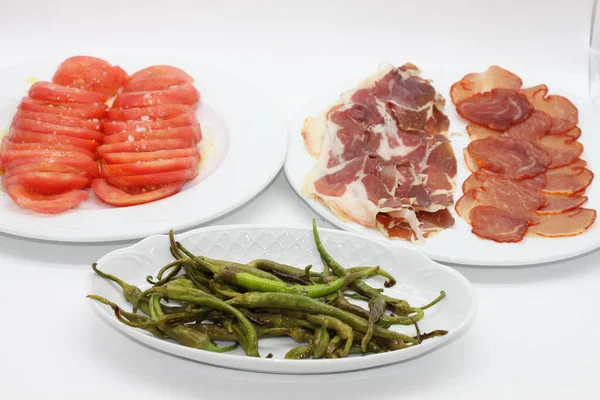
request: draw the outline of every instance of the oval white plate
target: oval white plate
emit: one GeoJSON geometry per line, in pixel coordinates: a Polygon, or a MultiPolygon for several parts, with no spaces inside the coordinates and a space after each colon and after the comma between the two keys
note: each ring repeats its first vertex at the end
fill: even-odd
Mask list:
{"type": "MultiPolygon", "coordinates": [[[[288,125],[290,137],[287,158],[284,167],[287,178],[294,190],[317,212],[331,223],[345,230],[360,233],[377,240],[399,247],[407,247],[421,252],[435,260],[461,264],[487,266],[503,266],[535,264],[556,261],[583,254],[600,247],[600,221],[596,222],[588,231],[579,236],[554,239],[529,235],[520,243],[502,244],[482,239],[471,233],[471,227],[450,208],[456,222],[454,226],[429,239],[423,244],[415,244],[399,240],[390,240],[377,230],[366,228],[355,223],[343,222],[321,203],[306,197],[301,192],[302,181],[316,162],[306,151],[300,132],[306,117],[317,113],[337,100],[340,93],[356,85],[357,80],[327,90],[298,112],[295,118],[288,125]]],[[[545,80],[535,79],[536,74],[516,71],[523,79],[525,86],[546,83],[551,94],[563,94],[575,103],[579,110],[580,121],[579,126],[583,132],[579,141],[586,146],[582,158],[586,160],[590,169],[596,171],[600,154],[600,109],[595,109],[591,102],[579,99],[559,89],[569,84],[569,76],[558,77],[553,80],[545,80]]],[[[422,77],[434,80],[433,85],[447,100],[445,112],[450,120],[450,132],[465,132],[465,123],[457,114],[449,98],[449,89],[452,83],[471,71],[485,70],[485,66],[478,69],[471,68],[458,70],[423,69],[422,77]]],[[[462,194],[461,186],[470,173],[465,165],[462,150],[469,144],[469,138],[464,134],[452,134],[451,138],[458,164],[456,201],[462,194]]],[[[584,207],[600,210],[600,184],[594,181],[585,194],[590,198],[584,207]]]]}
{"type": "MultiPolygon", "coordinates": [[[[467,328],[475,313],[477,305],[474,289],[463,276],[451,268],[435,263],[423,255],[407,249],[389,247],[355,234],[334,230],[322,229],[320,233],[325,246],[340,263],[347,266],[368,265],[378,265],[392,273],[398,280],[397,284],[385,292],[406,299],[412,304],[424,304],[435,298],[442,289],[448,294],[444,300],[426,311],[426,316],[419,324],[422,331],[445,329],[449,331],[446,336],[425,341],[420,345],[399,351],[340,359],[302,360],[283,360],[286,351],[297,345],[290,338],[260,339],[259,348],[262,357],[273,352],[274,359],[246,357],[240,348],[231,353],[219,354],[188,348],[167,340],[161,340],[142,330],[128,327],[117,321],[111,309],[89,299],[95,311],[110,325],[142,343],[162,351],[197,361],[229,368],[276,373],[295,373],[300,374],[349,371],[377,366],[406,360],[438,347],[460,334],[467,328]]],[[[315,247],[311,229],[296,229],[242,225],[203,228],[176,236],[190,251],[215,258],[246,262],[259,258],[268,258],[293,265],[301,266],[312,264],[315,270],[320,270],[320,259],[315,247]]],[[[98,261],[98,269],[114,274],[128,282],[138,285],[141,289],[148,287],[144,277],[155,273],[172,259],[167,236],[161,235],[147,238],[135,245],[108,254],[98,261]]],[[[92,272],[87,282],[87,291],[110,299],[127,309],[131,309],[116,286],[92,272]]],[[[393,328],[414,336],[413,326],[393,328]]],[[[381,287],[381,279],[371,278],[375,286],[381,287]]]]}
{"type": "MultiPolygon", "coordinates": [[[[195,78],[195,85],[201,93],[201,104],[196,115],[202,126],[204,137],[199,146],[203,157],[198,177],[186,184],[181,192],[168,198],[147,204],[122,208],[112,207],[102,203],[90,189],[90,199],[77,208],[58,215],[42,215],[18,207],[4,190],[0,191],[0,232],[44,240],[75,242],[112,241],[141,238],[153,234],[165,233],[170,229],[185,229],[217,218],[243,205],[266,187],[279,171],[284,161],[286,148],[285,122],[269,99],[254,87],[235,76],[207,65],[158,55],[152,56],[121,56],[106,59],[111,63],[119,65],[130,73],[149,65],[171,64],[183,69],[195,78]]],[[[20,99],[25,96],[33,78],[40,80],[50,79],[61,60],[45,60],[25,63],[0,72],[0,131],[7,131],[20,99]]]]}

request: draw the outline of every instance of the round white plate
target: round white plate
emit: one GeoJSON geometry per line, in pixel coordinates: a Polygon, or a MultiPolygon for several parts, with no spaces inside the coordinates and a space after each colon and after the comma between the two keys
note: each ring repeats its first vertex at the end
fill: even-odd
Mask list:
{"type": "MultiPolygon", "coordinates": [[[[398,351],[339,359],[303,360],[284,360],[285,352],[298,345],[290,338],[260,339],[259,348],[262,358],[246,357],[241,349],[223,355],[185,347],[171,341],[159,339],[143,330],[128,327],[117,321],[111,308],[88,299],[101,319],[132,338],[158,350],[197,361],[229,368],[265,372],[302,374],[349,371],[403,361],[425,353],[442,345],[462,333],[473,319],[477,306],[475,291],[467,280],[455,270],[432,261],[420,253],[396,247],[389,247],[355,234],[334,230],[322,229],[320,233],[325,247],[344,266],[378,265],[392,273],[399,282],[385,293],[402,298],[416,305],[425,304],[438,296],[441,289],[448,294],[441,302],[426,311],[425,317],[419,324],[422,331],[444,329],[450,332],[445,336],[425,341],[420,345],[398,351]],[[272,352],[274,359],[263,358],[272,352]]],[[[320,270],[321,262],[310,229],[297,229],[241,225],[203,228],[176,236],[190,251],[216,258],[244,262],[260,258],[267,258],[297,266],[312,264],[315,270],[320,270]]],[[[144,289],[148,287],[144,277],[154,274],[171,260],[168,237],[162,235],[147,238],[135,245],[108,254],[98,261],[98,269],[117,276],[144,289]]],[[[87,292],[106,297],[129,310],[131,306],[125,300],[117,286],[92,272],[87,281],[87,292]]],[[[407,334],[414,335],[414,327],[393,327],[407,334]]],[[[381,287],[382,279],[371,278],[374,286],[381,287]]]]}
{"type": "MultiPolygon", "coordinates": [[[[331,223],[345,230],[360,233],[377,240],[399,247],[407,247],[421,252],[435,260],[446,262],[470,265],[491,266],[509,266],[535,264],[561,260],[586,253],[600,247],[600,221],[596,222],[588,231],[579,236],[563,238],[546,238],[529,235],[520,243],[506,243],[502,244],[482,239],[471,233],[471,227],[450,208],[456,222],[454,226],[427,240],[422,244],[411,243],[401,240],[391,240],[375,229],[369,229],[354,223],[340,221],[324,204],[304,196],[301,192],[302,181],[316,162],[306,151],[300,132],[305,118],[316,114],[336,101],[342,92],[355,86],[360,79],[327,90],[302,109],[298,113],[288,126],[290,137],[286,162],[284,167],[287,178],[294,190],[317,212],[331,223]]],[[[600,109],[594,107],[590,101],[579,99],[559,88],[569,86],[569,76],[540,80],[535,73],[529,73],[514,71],[522,77],[525,87],[545,83],[549,88],[550,94],[560,94],[566,96],[578,106],[582,135],[579,140],[586,147],[581,157],[588,162],[588,168],[595,172],[600,158],[600,137],[597,133],[600,129],[600,109]]],[[[422,77],[434,80],[434,87],[447,99],[445,112],[450,120],[451,138],[458,164],[456,201],[462,194],[461,186],[470,173],[465,164],[462,151],[469,144],[469,139],[465,132],[465,123],[457,114],[449,98],[449,89],[452,83],[461,79],[467,72],[483,70],[487,67],[456,69],[429,69],[422,67],[422,77]]],[[[594,181],[585,194],[590,198],[584,207],[600,210],[600,184],[594,181]]]]}
{"type": "MultiPolygon", "coordinates": [[[[134,239],[167,232],[171,229],[185,229],[217,218],[243,205],[264,189],[279,171],[284,161],[287,141],[285,122],[272,102],[256,88],[231,74],[204,64],[157,55],[123,55],[106,59],[132,73],[148,65],[171,64],[183,69],[195,78],[195,85],[201,93],[201,104],[198,109],[197,117],[202,127],[204,137],[199,146],[203,158],[198,177],[186,184],[180,193],[157,202],[124,208],[112,207],[101,202],[90,188],[90,199],[75,209],[56,215],[43,215],[21,208],[15,204],[4,190],[0,191],[0,232],[37,239],[70,242],[96,242],[134,239]]],[[[6,133],[20,99],[26,95],[32,80],[50,80],[60,60],[44,60],[25,63],[0,72],[0,133],[6,133]]]]}

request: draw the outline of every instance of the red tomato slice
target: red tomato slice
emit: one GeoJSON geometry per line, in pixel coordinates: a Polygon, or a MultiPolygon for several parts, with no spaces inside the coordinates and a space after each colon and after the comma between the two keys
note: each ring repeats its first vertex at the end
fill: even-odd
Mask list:
{"type": "Polygon", "coordinates": [[[5,137],[2,141],[2,144],[0,148],[0,152],[8,151],[13,150],[46,150],[44,149],[78,152],[88,156],[90,158],[94,159],[96,155],[92,152],[87,150],[73,145],[58,143],[18,143],[11,141],[9,137],[5,137]]]}
{"type": "Polygon", "coordinates": [[[52,172],[40,172],[32,171],[30,172],[24,172],[3,177],[3,182],[5,186],[16,185],[21,185],[26,189],[42,194],[57,194],[71,190],[83,189],[90,184],[91,179],[76,174],[52,172]]]}
{"type": "Polygon", "coordinates": [[[160,105],[146,107],[125,109],[113,107],[108,111],[108,119],[115,121],[128,121],[149,120],[173,118],[173,117],[190,112],[195,113],[195,107],[181,104],[164,104],[160,105]]]}
{"type": "Polygon", "coordinates": [[[147,67],[136,72],[130,76],[129,82],[132,82],[148,79],[177,76],[186,82],[192,82],[194,79],[189,75],[185,72],[179,68],[173,66],[167,65],[157,65],[153,66],[147,67]]]}
{"type": "Polygon", "coordinates": [[[86,171],[93,177],[99,176],[99,166],[97,162],[84,158],[63,156],[59,157],[22,157],[9,162],[4,165],[7,171],[27,164],[38,163],[58,164],[61,165],[69,166],[86,171]]]}
{"type": "Polygon", "coordinates": [[[4,179],[14,175],[30,172],[53,172],[58,173],[73,174],[91,179],[92,175],[88,171],[68,165],[44,162],[33,162],[25,164],[19,165],[12,168],[3,175],[4,179]]]}
{"type": "Polygon", "coordinates": [[[152,152],[160,150],[168,150],[177,149],[194,148],[196,143],[192,140],[167,139],[165,140],[144,140],[129,142],[130,141],[125,142],[102,145],[97,148],[97,154],[101,157],[108,153],[135,152],[152,152]]]}
{"type": "Polygon", "coordinates": [[[82,202],[87,200],[89,196],[88,191],[78,190],[72,190],[59,194],[46,195],[33,192],[18,184],[6,185],[7,191],[15,203],[24,208],[32,210],[41,213],[54,214],[66,211],[77,206],[82,202]]]}
{"type": "Polygon", "coordinates": [[[19,105],[18,109],[29,111],[43,113],[59,114],[65,116],[87,119],[104,119],[107,114],[107,106],[103,103],[85,104],[81,104],[76,107],[67,107],[37,102],[30,98],[24,98],[19,105]]]}
{"type": "Polygon", "coordinates": [[[53,78],[53,82],[57,84],[100,93],[107,99],[115,95],[118,89],[122,87],[126,82],[128,78],[127,73],[117,66],[113,66],[106,61],[98,58],[86,56],[76,56],[67,59],[60,64],[53,78]]]}
{"type": "Polygon", "coordinates": [[[11,128],[19,129],[27,131],[48,134],[69,136],[73,137],[101,142],[104,136],[101,132],[90,130],[83,128],[55,124],[23,118],[14,118],[11,128]]]}
{"type": "Polygon", "coordinates": [[[158,77],[153,78],[139,79],[134,81],[130,81],[123,89],[123,93],[128,93],[150,91],[164,90],[190,82],[189,78],[175,75],[158,77]]]}
{"type": "Polygon", "coordinates": [[[110,177],[106,180],[111,184],[122,189],[149,187],[157,187],[169,184],[183,182],[192,179],[197,175],[197,168],[191,168],[186,170],[180,170],[150,174],[140,175],[135,175],[116,177],[110,177]]]}
{"type": "Polygon", "coordinates": [[[104,133],[108,135],[128,131],[134,131],[138,132],[156,130],[189,126],[193,125],[197,123],[194,113],[187,113],[168,119],[161,119],[153,121],[143,121],[129,122],[115,121],[105,122],[103,126],[104,128],[104,133]]]}
{"type": "Polygon", "coordinates": [[[35,143],[58,144],[72,145],[86,150],[92,152],[94,152],[99,145],[96,141],[76,138],[70,136],[47,134],[30,132],[17,129],[11,129],[10,138],[12,142],[19,143],[35,143]]]}
{"type": "Polygon", "coordinates": [[[104,136],[103,141],[105,144],[109,144],[123,142],[134,142],[140,140],[158,140],[173,139],[199,141],[201,137],[201,129],[199,124],[191,126],[145,132],[143,131],[139,132],[135,131],[123,132],[104,136]]]}
{"type": "Polygon", "coordinates": [[[177,87],[164,90],[129,93],[122,93],[117,96],[113,104],[114,107],[128,108],[143,107],[166,104],[174,104],[195,105],[200,99],[199,93],[192,84],[187,83],[177,87]]]}
{"type": "Polygon", "coordinates": [[[165,160],[178,158],[193,157],[199,159],[200,155],[199,150],[195,147],[191,148],[168,150],[162,150],[147,152],[132,152],[110,153],[103,154],[103,161],[108,164],[126,164],[140,162],[145,162],[159,160],[165,160]]]}
{"type": "Polygon", "coordinates": [[[41,81],[33,84],[29,90],[29,95],[32,99],[53,104],[57,104],[61,105],[66,104],[87,104],[100,103],[104,102],[104,96],[100,93],[73,88],[54,84],[50,82],[41,81]]]}
{"type": "Polygon", "coordinates": [[[180,158],[160,160],[122,164],[101,164],[101,175],[106,178],[119,177],[126,176],[151,174],[196,168],[199,160],[199,157],[187,157],[185,158],[180,158]]]}
{"type": "Polygon", "coordinates": [[[92,183],[92,188],[99,198],[106,203],[115,206],[129,206],[142,204],[151,202],[168,197],[179,192],[184,182],[167,185],[151,190],[142,192],[135,194],[131,194],[124,191],[111,185],[103,179],[95,179],[92,183]]]}
{"type": "Polygon", "coordinates": [[[19,110],[15,115],[14,119],[21,118],[45,122],[53,124],[84,128],[84,129],[100,131],[102,130],[102,122],[97,119],[85,119],[50,113],[36,112],[24,110],[19,110]]]}

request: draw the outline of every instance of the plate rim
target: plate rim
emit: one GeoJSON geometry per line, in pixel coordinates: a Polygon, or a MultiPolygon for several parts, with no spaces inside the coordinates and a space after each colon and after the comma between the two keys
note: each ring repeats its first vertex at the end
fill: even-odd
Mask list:
{"type": "MultiPolygon", "coordinates": [[[[471,301],[470,308],[457,328],[453,329],[449,334],[438,338],[424,349],[417,346],[403,351],[414,353],[400,360],[386,360],[394,357],[394,352],[381,353],[360,358],[332,359],[325,363],[321,360],[288,360],[259,358],[236,356],[236,357],[187,348],[181,345],[149,336],[136,329],[120,324],[116,319],[108,317],[109,313],[105,312],[98,302],[89,302],[97,316],[113,329],[124,334],[130,339],[148,346],[153,350],[208,365],[231,369],[265,373],[296,375],[331,373],[340,373],[407,362],[415,358],[426,355],[458,339],[473,325],[479,306],[479,302],[475,288],[466,277],[454,268],[438,263],[425,255],[409,248],[400,248],[386,245],[358,233],[328,228],[318,228],[323,238],[332,234],[365,240],[394,252],[399,251],[412,253],[423,261],[419,267],[432,267],[444,272],[459,281],[471,301]],[[220,356],[232,357],[232,360],[244,360],[239,367],[234,362],[229,365],[212,361],[220,356]],[[208,359],[201,361],[196,358],[187,357],[184,353],[190,351],[198,351],[208,359]],[[358,362],[358,367],[353,366],[355,360],[366,360],[374,361],[358,362]],[[290,371],[293,365],[301,366],[298,371],[290,371]],[[152,342],[165,344],[157,347],[151,344],[152,342]],[[372,362],[381,358],[386,357],[382,362],[372,362]],[[268,368],[260,367],[266,363],[270,363],[268,368]],[[335,370],[331,370],[332,365],[340,367],[335,370]],[[183,350],[178,353],[176,349],[183,350]]],[[[311,228],[303,227],[290,227],[273,224],[230,224],[202,227],[175,235],[177,239],[182,240],[188,237],[213,231],[249,230],[258,229],[268,230],[279,229],[311,232],[311,228]]],[[[131,245],[110,252],[102,256],[97,262],[99,269],[106,262],[119,256],[158,240],[166,241],[168,235],[151,235],[131,245]]],[[[85,286],[87,294],[92,293],[93,282],[100,278],[92,271],[87,276],[85,286]]]]}

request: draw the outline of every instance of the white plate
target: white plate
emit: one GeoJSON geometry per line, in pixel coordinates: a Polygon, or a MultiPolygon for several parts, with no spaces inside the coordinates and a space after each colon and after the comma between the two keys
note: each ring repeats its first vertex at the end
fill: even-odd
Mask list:
{"type": "MultiPolygon", "coordinates": [[[[301,186],[304,178],[316,162],[305,149],[300,133],[304,120],[307,116],[314,115],[337,100],[340,93],[356,85],[360,80],[343,84],[327,90],[302,109],[298,113],[288,127],[290,135],[287,158],[284,167],[286,175],[292,187],[313,209],[333,224],[345,230],[359,233],[394,246],[410,248],[421,252],[435,260],[462,264],[488,266],[502,266],[536,264],[560,260],[583,254],[600,247],[600,221],[598,221],[585,233],[576,237],[560,238],[548,238],[528,236],[521,242],[512,244],[506,243],[502,244],[482,239],[471,233],[471,227],[450,208],[456,222],[454,226],[429,239],[423,244],[415,244],[399,240],[390,240],[377,230],[366,228],[355,223],[343,222],[321,203],[306,197],[301,192],[301,186]]],[[[560,89],[568,86],[569,76],[560,77],[549,80],[535,80],[536,74],[515,71],[523,78],[525,86],[546,83],[551,94],[563,94],[575,103],[579,110],[580,121],[579,126],[583,132],[580,141],[586,148],[581,158],[587,160],[589,169],[596,171],[600,157],[600,137],[597,133],[600,129],[600,110],[587,101],[575,97],[560,89]]],[[[459,118],[449,98],[449,89],[452,83],[462,78],[466,73],[485,69],[485,66],[478,69],[444,70],[423,68],[422,76],[434,80],[433,85],[447,100],[445,113],[450,118],[450,132],[465,132],[465,122],[459,118]]],[[[461,152],[469,144],[469,138],[464,134],[452,134],[451,139],[458,163],[458,167],[456,201],[462,194],[461,186],[469,174],[461,152]]],[[[599,210],[600,206],[600,184],[593,182],[586,194],[590,200],[583,206],[599,210]]]]}
{"type": "MultiPolygon", "coordinates": [[[[201,93],[201,104],[196,115],[203,129],[204,138],[199,145],[203,158],[198,177],[186,184],[181,192],[168,198],[147,204],[122,208],[112,207],[103,203],[90,191],[90,199],[77,208],[58,215],[42,215],[18,207],[4,191],[0,191],[0,232],[37,239],[72,242],[113,241],[140,238],[153,234],[166,233],[170,229],[184,229],[212,220],[241,206],[258,194],[276,175],[284,162],[286,147],[285,122],[274,105],[259,90],[233,75],[207,65],[158,55],[152,56],[122,56],[106,59],[110,62],[120,66],[130,73],[152,64],[172,64],[183,69],[195,78],[195,85],[201,93]]],[[[7,131],[20,99],[25,96],[31,83],[28,79],[49,80],[61,60],[44,60],[22,64],[0,72],[0,131],[7,131]]]]}
{"type": "MultiPolygon", "coordinates": [[[[197,361],[229,368],[276,373],[296,373],[300,374],[349,371],[377,366],[402,361],[425,353],[444,344],[465,330],[473,318],[477,307],[477,302],[474,290],[468,281],[455,270],[436,263],[416,252],[406,249],[388,247],[355,234],[335,230],[321,229],[321,237],[325,246],[340,263],[347,266],[366,265],[378,265],[392,273],[399,281],[394,287],[385,291],[393,296],[407,299],[412,304],[424,304],[435,298],[441,290],[446,290],[447,297],[426,312],[425,318],[419,323],[421,330],[445,329],[449,331],[446,336],[425,341],[421,345],[398,351],[339,359],[303,360],[283,360],[285,352],[296,345],[290,338],[260,339],[259,348],[262,358],[246,357],[241,349],[225,354],[219,354],[188,348],[167,340],[161,340],[142,330],[128,327],[117,321],[111,309],[91,300],[94,310],[110,325],[142,343],[162,351],[197,361]],[[273,353],[274,359],[263,358],[269,353],[273,353]]],[[[320,270],[320,259],[315,247],[311,229],[295,229],[241,225],[204,228],[185,233],[177,237],[190,251],[216,258],[245,262],[260,258],[267,258],[297,266],[312,264],[316,270],[320,270]]],[[[117,276],[142,288],[148,287],[144,277],[155,273],[171,260],[168,238],[164,236],[152,236],[131,247],[115,251],[101,258],[98,263],[99,269],[117,276]]],[[[117,286],[92,272],[87,282],[87,291],[113,300],[118,304],[130,309],[117,286]]],[[[401,332],[414,335],[414,327],[398,327],[401,332]]],[[[372,278],[375,286],[381,287],[381,279],[372,278]]]]}

